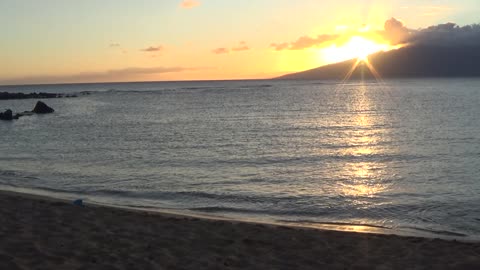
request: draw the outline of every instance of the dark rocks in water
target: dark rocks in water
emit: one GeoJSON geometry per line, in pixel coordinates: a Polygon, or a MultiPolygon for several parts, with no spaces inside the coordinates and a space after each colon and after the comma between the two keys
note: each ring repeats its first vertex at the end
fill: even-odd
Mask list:
{"type": "Polygon", "coordinates": [[[9,121],[14,119],[12,110],[8,109],[6,110],[4,111],[6,112],[0,113],[0,120],[5,120],[9,121]]]}
{"type": "Polygon", "coordinates": [[[52,113],[54,112],[54,109],[50,107],[43,102],[42,101],[38,101],[35,106],[32,112],[39,114],[43,114],[52,113]]]}
{"type": "MultiPolygon", "coordinates": [[[[0,100],[4,100],[23,99],[41,99],[60,98],[64,98],[62,97],[71,98],[78,97],[78,95],[76,94],[68,94],[50,93],[46,93],[42,92],[38,93],[35,92],[31,93],[18,93],[0,92],[0,100]]],[[[79,94],[84,95],[90,94],[87,92],[82,92],[79,94]]]]}
{"type": "Polygon", "coordinates": [[[53,113],[54,109],[50,107],[43,102],[42,101],[38,101],[32,111],[26,111],[22,113],[17,113],[14,115],[12,111],[13,110],[8,109],[4,111],[6,112],[0,113],[0,120],[5,120],[9,121],[18,119],[21,117],[26,116],[30,116],[34,114],[42,114],[53,113]]]}
{"type": "Polygon", "coordinates": [[[13,117],[13,119],[19,119],[21,117],[26,116],[30,116],[34,114],[34,112],[30,111],[26,111],[22,113],[16,113],[13,117]]]}
{"type": "Polygon", "coordinates": [[[28,94],[22,93],[16,93],[0,92],[0,100],[20,99],[34,99],[32,98],[39,99],[58,98],[63,96],[62,94],[50,93],[42,93],[44,92],[36,93],[26,93],[28,94]]]}

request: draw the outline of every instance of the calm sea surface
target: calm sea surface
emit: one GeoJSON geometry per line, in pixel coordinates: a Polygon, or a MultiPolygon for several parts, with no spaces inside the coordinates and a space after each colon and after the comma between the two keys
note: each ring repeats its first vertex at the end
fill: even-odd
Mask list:
{"type": "MultiPolygon", "coordinates": [[[[0,186],[5,189],[25,189],[53,194],[62,194],[108,204],[155,209],[172,209],[266,221],[280,221],[307,224],[362,224],[415,232],[480,238],[480,79],[425,79],[421,80],[388,80],[382,83],[354,81],[343,85],[313,81],[242,81],[142,83],[0,87],[0,91],[27,92],[39,91],[69,93],[92,90],[91,94],[76,98],[50,99],[45,102],[56,110],[54,114],[25,117],[13,122],[0,122],[0,186]]],[[[16,111],[32,110],[36,100],[0,100],[0,110],[10,108],[16,111]]]]}

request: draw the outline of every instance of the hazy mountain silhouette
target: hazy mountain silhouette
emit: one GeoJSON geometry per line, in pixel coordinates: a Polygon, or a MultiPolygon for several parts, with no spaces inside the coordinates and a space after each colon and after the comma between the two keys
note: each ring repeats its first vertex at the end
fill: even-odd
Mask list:
{"type": "MultiPolygon", "coordinates": [[[[386,52],[380,52],[369,56],[369,61],[383,78],[402,78],[435,77],[473,77],[480,76],[480,48],[476,46],[438,46],[416,45],[386,52]]],[[[349,60],[340,63],[332,64],[301,72],[289,74],[276,78],[278,79],[343,79],[357,60],[349,60]]],[[[353,73],[351,78],[373,78],[372,74],[364,63],[358,66],[353,73]]]]}

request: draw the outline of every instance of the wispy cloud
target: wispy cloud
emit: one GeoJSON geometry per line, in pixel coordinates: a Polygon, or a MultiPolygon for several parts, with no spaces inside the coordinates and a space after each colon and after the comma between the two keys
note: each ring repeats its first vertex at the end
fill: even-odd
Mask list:
{"type": "Polygon", "coordinates": [[[143,75],[174,73],[199,70],[210,69],[206,67],[130,67],[128,68],[107,70],[102,72],[83,72],[74,74],[53,76],[51,75],[41,75],[35,76],[1,80],[0,84],[29,84],[52,83],[61,83],[96,82],[101,82],[118,81],[134,79],[143,75]]]}
{"type": "Polygon", "coordinates": [[[279,51],[288,49],[290,47],[290,43],[286,42],[282,43],[271,43],[270,47],[272,47],[276,50],[279,51]]]}
{"type": "Polygon", "coordinates": [[[211,51],[215,54],[226,54],[232,52],[240,52],[250,50],[250,48],[245,41],[240,41],[237,45],[232,47],[231,49],[224,47],[220,47],[213,50],[211,51]]]}
{"type": "Polygon", "coordinates": [[[334,35],[328,34],[324,34],[320,35],[316,36],[318,37],[303,36],[292,42],[272,43],[270,46],[274,48],[278,51],[285,50],[301,50],[310,48],[314,47],[318,47],[322,45],[327,42],[333,41],[339,37],[339,35],[333,34],[334,35]]]}
{"type": "Polygon", "coordinates": [[[246,42],[244,41],[240,41],[242,42],[239,42],[238,46],[232,48],[232,51],[236,51],[236,52],[249,50],[250,49],[246,42]]]}
{"type": "Polygon", "coordinates": [[[109,47],[115,48],[120,47],[120,44],[118,43],[112,43],[108,45],[110,46],[109,47]]]}
{"type": "Polygon", "coordinates": [[[142,49],[141,50],[141,51],[148,52],[159,52],[163,50],[164,48],[164,47],[160,45],[158,46],[150,46],[146,48],[142,49]]]}
{"type": "Polygon", "coordinates": [[[315,47],[319,46],[326,42],[334,40],[340,36],[336,35],[322,34],[324,35],[318,35],[318,36],[314,38],[307,36],[300,37],[299,39],[292,43],[291,44],[290,49],[293,50],[300,50],[308,48],[315,47]]]}
{"type": "Polygon", "coordinates": [[[197,0],[184,0],[180,3],[180,7],[185,9],[189,9],[199,6],[201,3],[197,0]]]}
{"type": "Polygon", "coordinates": [[[217,48],[211,51],[215,54],[224,54],[229,53],[229,49],[228,48],[220,47],[221,48],[217,48]]]}

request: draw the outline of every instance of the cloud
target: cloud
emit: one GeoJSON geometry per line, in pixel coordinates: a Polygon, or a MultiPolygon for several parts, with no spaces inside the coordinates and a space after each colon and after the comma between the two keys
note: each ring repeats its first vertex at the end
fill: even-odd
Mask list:
{"type": "Polygon", "coordinates": [[[333,41],[339,37],[339,35],[323,34],[321,35],[316,36],[318,37],[303,36],[297,39],[296,41],[288,43],[289,42],[277,43],[272,43],[270,46],[274,48],[278,51],[285,50],[301,50],[310,48],[314,47],[318,47],[322,45],[327,42],[333,41]]]}
{"type": "Polygon", "coordinates": [[[241,41],[238,46],[232,48],[232,51],[237,51],[237,52],[241,51],[245,51],[250,49],[248,45],[247,45],[245,41],[241,41]]]}
{"type": "Polygon", "coordinates": [[[391,18],[385,22],[384,30],[379,33],[387,40],[394,44],[426,45],[435,46],[456,46],[461,45],[472,46],[476,46],[480,45],[480,24],[474,24],[461,27],[454,23],[450,22],[431,26],[415,30],[407,28],[404,24],[395,18],[391,18]]]}
{"type": "Polygon", "coordinates": [[[90,82],[103,82],[127,80],[146,75],[172,73],[209,69],[206,67],[130,67],[128,68],[107,70],[102,72],[83,72],[75,74],[54,76],[50,75],[43,75],[11,79],[9,79],[0,81],[0,85],[17,84],[31,84],[54,83],[67,83],[90,82]]]}
{"type": "Polygon", "coordinates": [[[241,46],[232,48],[232,51],[245,51],[250,49],[248,46],[245,45],[241,46]]]}
{"type": "Polygon", "coordinates": [[[324,35],[319,35],[315,38],[313,38],[306,36],[301,37],[296,41],[292,43],[291,42],[290,50],[300,50],[308,48],[315,47],[319,46],[326,42],[335,40],[339,37],[338,35],[334,35],[322,34],[324,35]]]}
{"type": "Polygon", "coordinates": [[[158,52],[163,50],[164,48],[164,47],[160,45],[158,46],[152,46],[142,49],[141,50],[141,51],[148,52],[158,52]]]}
{"type": "Polygon", "coordinates": [[[222,48],[217,48],[211,51],[215,54],[224,54],[229,53],[229,49],[228,48],[220,47],[222,48]]]}
{"type": "Polygon", "coordinates": [[[416,45],[425,45],[448,46],[456,46],[460,45],[469,46],[480,46],[480,24],[476,24],[468,25],[461,27],[454,23],[449,22],[449,23],[440,24],[432,26],[427,28],[412,32],[409,38],[409,43],[416,45]]]}
{"type": "Polygon", "coordinates": [[[462,45],[473,46],[480,46],[480,24],[467,25],[462,27],[452,22],[430,26],[426,28],[416,29],[416,30],[408,28],[402,21],[395,18],[391,18],[385,21],[384,26],[382,30],[373,30],[368,26],[364,25],[360,28],[353,31],[349,31],[339,34],[322,34],[315,37],[303,36],[292,42],[272,43],[269,45],[277,51],[288,50],[300,50],[324,46],[332,42],[339,45],[347,41],[354,35],[369,37],[370,36],[379,36],[392,45],[398,45],[402,44],[417,45],[454,46],[462,45]]]}
{"type": "Polygon", "coordinates": [[[196,0],[184,0],[180,3],[180,7],[186,9],[190,9],[200,5],[200,2],[196,0]]]}
{"type": "Polygon", "coordinates": [[[393,45],[401,44],[407,42],[411,33],[411,30],[404,26],[403,22],[400,21],[392,17],[392,18],[386,21],[384,25],[384,31],[380,31],[379,34],[383,36],[386,40],[390,41],[393,45]]]}
{"type": "Polygon", "coordinates": [[[284,50],[289,48],[290,44],[287,42],[283,42],[285,43],[271,43],[270,47],[276,48],[274,49],[278,51],[284,50]]]}
{"type": "Polygon", "coordinates": [[[238,52],[250,50],[250,48],[245,41],[240,41],[237,46],[232,47],[231,49],[224,47],[220,47],[212,50],[212,53],[217,54],[226,54],[232,52],[238,52]]]}
{"type": "Polygon", "coordinates": [[[118,43],[113,43],[109,44],[109,47],[120,47],[120,44],[118,43]]]}

